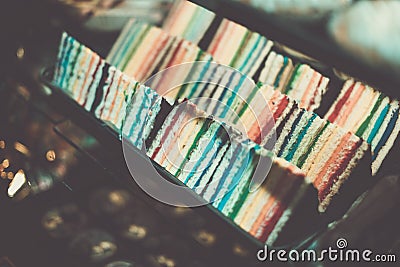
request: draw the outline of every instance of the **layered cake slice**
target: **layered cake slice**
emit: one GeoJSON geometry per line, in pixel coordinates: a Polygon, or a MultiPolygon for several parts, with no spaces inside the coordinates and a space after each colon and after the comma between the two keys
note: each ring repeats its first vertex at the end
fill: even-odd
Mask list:
{"type": "MultiPolygon", "coordinates": [[[[143,83],[153,75],[160,71],[167,69],[168,67],[178,65],[186,62],[201,61],[208,60],[210,55],[203,53],[195,44],[181,38],[170,35],[161,29],[132,19],[124,28],[106,59],[113,65],[119,66],[126,74],[143,83]]],[[[176,79],[182,82],[189,72],[190,68],[181,68],[187,72],[179,73],[175,73],[167,78],[172,79],[173,84],[179,84],[176,79]]],[[[158,88],[160,83],[164,83],[165,81],[154,80],[153,83],[154,88],[158,88]]]]}
{"type": "Polygon", "coordinates": [[[288,80],[294,68],[293,63],[291,59],[285,56],[279,54],[273,51],[271,52],[266,59],[258,80],[264,84],[267,84],[275,87],[279,90],[282,91],[288,80]]]}
{"type": "Polygon", "coordinates": [[[371,166],[373,175],[377,173],[382,163],[392,147],[400,131],[399,110],[399,104],[398,100],[393,100],[363,83],[353,80],[346,80],[339,95],[325,116],[326,119],[354,133],[368,142],[371,146],[373,161],[371,166]]]}
{"type": "Polygon", "coordinates": [[[218,30],[209,46],[208,46],[207,50],[219,63],[230,66],[250,76],[252,76],[258,69],[266,55],[267,55],[273,46],[273,42],[255,32],[252,32],[240,25],[231,21],[224,19],[219,26],[218,30]]]}
{"type": "Polygon", "coordinates": [[[283,92],[294,99],[298,101],[300,106],[307,109],[312,111],[319,107],[323,96],[325,94],[329,80],[329,78],[323,76],[318,72],[313,69],[309,66],[305,64],[298,64],[295,68],[291,77],[284,91],[283,92]]]}
{"type": "MultiPolygon", "coordinates": [[[[266,242],[269,245],[273,245],[284,230],[289,220],[298,221],[299,215],[295,216],[296,210],[304,212],[301,216],[305,214],[316,213],[311,211],[315,203],[307,201],[301,201],[314,194],[312,187],[302,171],[284,160],[277,158],[273,160],[271,168],[264,182],[258,190],[252,191],[248,190],[249,183],[257,164],[259,158],[255,157],[256,160],[249,164],[245,172],[244,179],[240,180],[237,186],[226,195],[221,202],[225,205],[217,207],[221,212],[230,218],[241,227],[262,242],[266,242]]],[[[272,156],[259,151],[256,156],[263,158],[268,158],[272,156]]],[[[303,231],[303,227],[295,223],[297,231],[303,231]]]]}
{"type": "Polygon", "coordinates": [[[215,17],[214,13],[191,2],[183,0],[185,1],[177,1],[175,5],[168,15],[162,27],[166,31],[170,34],[174,36],[180,36],[185,39],[194,43],[198,43],[202,38],[207,30],[210,26],[212,22],[215,17]]]}
{"type": "Polygon", "coordinates": [[[114,44],[106,59],[111,64],[115,66],[120,70],[124,70],[129,60],[131,55],[135,53],[138,46],[143,40],[143,39],[147,34],[151,27],[149,24],[146,24],[134,19],[130,19],[124,27],[117,40],[114,44]]]}

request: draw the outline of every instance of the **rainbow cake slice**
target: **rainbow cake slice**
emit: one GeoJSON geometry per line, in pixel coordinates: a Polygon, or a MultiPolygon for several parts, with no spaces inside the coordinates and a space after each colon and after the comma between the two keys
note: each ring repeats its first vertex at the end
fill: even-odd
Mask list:
{"type": "MultiPolygon", "coordinates": [[[[171,66],[188,62],[207,60],[208,55],[206,55],[194,44],[181,38],[170,35],[161,29],[136,20],[132,19],[124,28],[110,52],[107,59],[110,64],[116,66],[126,74],[139,81],[144,82],[156,73],[171,66]]],[[[187,74],[177,76],[180,78],[185,77],[187,74]]]]}
{"type": "Polygon", "coordinates": [[[329,78],[325,77],[318,72],[313,69],[309,66],[305,64],[298,64],[295,68],[290,79],[287,84],[285,89],[283,92],[299,102],[300,106],[307,109],[312,111],[316,109],[320,106],[322,98],[326,91],[329,80],[329,78]]]}
{"type": "Polygon", "coordinates": [[[292,60],[289,58],[272,51],[268,56],[261,71],[258,81],[264,84],[270,85],[276,88],[283,93],[298,101],[300,107],[312,111],[316,110],[320,106],[323,96],[327,90],[329,79],[306,64],[298,64],[294,67],[292,60]]]}
{"type": "Polygon", "coordinates": [[[275,87],[282,92],[286,84],[292,73],[294,68],[293,63],[291,59],[285,56],[279,54],[273,51],[271,51],[264,63],[263,67],[258,80],[264,84],[267,84],[275,87]]]}
{"type": "Polygon", "coordinates": [[[251,77],[255,74],[265,57],[270,51],[273,45],[273,42],[255,32],[251,32],[246,28],[234,22],[224,19],[219,26],[218,30],[215,35],[207,50],[214,58],[219,63],[230,66],[251,77]]]}
{"type": "MultiPolygon", "coordinates": [[[[244,190],[246,186],[237,187],[234,191],[240,191],[240,193],[236,193],[237,198],[227,200],[229,204],[232,202],[234,208],[229,211],[223,209],[222,212],[234,221],[246,231],[261,241],[265,242],[269,245],[273,245],[289,220],[293,218],[294,211],[299,208],[304,212],[308,208],[300,204],[302,200],[308,192],[310,185],[305,178],[304,174],[301,170],[281,159],[276,159],[273,163],[271,169],[259,190],[253,191],[244,190]]],[[[301,229],[299,224],[296,229],[301,229]]],[[[244,180],[242,183],[246,185],[244,180]]]]}
{"type": "Polygon", "coordinates": [[[177,1],[175,5],[168,15],[162,26],[163,30],[167,31],[170,35],[175,36],[179,36],[185,39],[194,43],[198,43],[203,37],[215,17],[214,13],[206,9],[188,1],[177,1]]]}
{"type": "Polygon", "coordinates": [[[354,133],[368,142],[371,146],[373,160],[372,165],[372,173],[375,174],[378,172],[379,168],[392,147],[400,131],[399,108],[399,100],[393,100],[363,83],[352,80],[347,80],[344,84],[342,90],[332,106],[325,116],[326,119],[354,133]]]}
{"type": "Polygon", "coordinates": [[[121,70],[125,69],[130,57],[126,55],[134,54],[138,46],[143,40],[147,35],[151,27],[151,25],[143,23],[137,20],[131,19],[124,27],[118,38],[114,44],[106,59],[110,63],[117,68],[121,70]]]}

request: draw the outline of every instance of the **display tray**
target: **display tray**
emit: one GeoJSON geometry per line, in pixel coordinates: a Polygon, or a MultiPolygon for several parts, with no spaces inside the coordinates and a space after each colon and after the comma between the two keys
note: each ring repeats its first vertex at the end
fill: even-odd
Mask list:
{"type": "MultiPolygon", "coordinates": [[[[94,136],[104,148],[104,153],[107,153],[107,157],[99,157],[99,154],[91,155],[92,158],[98,161],[99,165],[123,182],[128,187],[132,189],[134,193],[150,202],[163,213],[167,205],[159,203],[143,192],[137,184],[133,181],[129,172],[126,166],[122,151],[121,137],[114,129],[85,110],[61,89],[56,86],[51,82],[52,78],[52,68],[46,68],[41,75],[41,80],[44,86],[51,90],[51,94],[47,96],[52,104],[69,119],[84,129],[90,134],[94,136]]],[[[377,180],[370,175],[370,168],[371,158],[368,154],[360,163],[353,172],[340,194],[340,198],[336,199],[326,213],[322,214],[312,214],[310,218],[305,217],[302,222],[297,222],[299,225],[298,229],[305,229],[312,223],[314,227],[306,232],[289,234],[296,237],[292,239],[284,238],[285,242],[279,244],[278,248],[284,248],[288,249],[302,247],[306,246],[311,239],[323,231],[329,223],[338,219],[342,216],[360,194],[372,186],[377,180]]],[[[211,205],[204,206],[192,209],[209,222],[209,226],[212,232],[217,232],[233,241],[229,241],[230,244],[238,243],[242,246],[253,252],[254,252],[264,245],[224,216],[215,208],[211,205]]],[[[151,160],[152,164],[158,172],[163,177],[169,181],[179,185],[186,186],[180,181],[155,162],[151,160]]],[[[129,146],[129,149],[137,156],[136,160],[138,165],[149,160],[145,154],[134,146],[129,146]]],[[[198,199],[198,195],[193,192],[190,195],[191,198],[198,199]]],[[[309,199],[310,205],[318,205],[309,199]]],[[[70,140],[70,136],[63,137],[70,140]]],[[[58,131],[62,134],[62,129],[58,131]]],[[[292,227],[296,230],[296,225],[292,227]]]]}

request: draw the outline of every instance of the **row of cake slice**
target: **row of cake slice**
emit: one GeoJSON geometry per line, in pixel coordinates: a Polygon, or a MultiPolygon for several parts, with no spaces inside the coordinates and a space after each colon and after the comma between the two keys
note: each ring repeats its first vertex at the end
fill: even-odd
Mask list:
{"type": "MultiPolygon", "coordinates": [[[[240,102],[241,98],[246,98],[253,88],[246,86],[248,82],[240,74],[225,68],[211,64],[199,63],[178,69],[175,73],[169,72],[166,79],[159,80],[162,84],[151,82],[149,85],[161,94],[174,100],[183,97],[191,99],[201,97],[216,99],[220,105],[224,105],[225,109],[218,113],[218,108],[213,105],[208,105],[206,111],[220,117],[224,118],[233,114],[240,114],[240,110],[231,109],[237,113],[227,112],[227,108],[235,107],[235,100],[240,102]],[[179,87],[174,84],[189,83],[179,87]],[[224,87],[233,88],[229,93],[224,87]],[[198,81],[207,81],[207,83],[194,83],[198,81]],[[222,86],[214,86],[215,82],[222,86]],[[168,87],[174,89],[168,91],[168,87]],[[177,82],[180,78],[182,82],[177,82]]],[[[214,58],[209,54],[201,50],[195,45],[178,38],[170,36],[159,29],[136,21],[131,21],[124,30],[110,54],[109,59],[118,63],[119,59],[114,59],[115,51],[119,51],[125,60],[130,58],[123,55],[121,47],[133,47],[135,51],[132,55],[131,62],[141,61],[150,62],[159,68],[151,73],[158,71],[180,63],[196,60],[211,62],[214,58]],[[157,38],[149,40],[136,40],[135,34],[141,29],[148,29],[164,36],[177,42],[176,49],[164,49],[165,53],[161,52],[160,60],[169,59],[169,63],[160,64],[156,61],[150,60],[142,53],[144,48],[150,49],[157,44],[157,38]],[[194,52],[184,54],[189,50],[194,52]],[[181,57],[189,54],[189,57],[181,57]],[[140,54],[141,58],[135,56],[140,54]]],[[[274,84],[278,89],[300,101],[300,107],[306,106],[310,108],[314,107],[315,101],[320,102],[321,96],[328,81],[326,78],[305,64],[300,64],[294,67],[290,59],[271,51],[259,76],[265,79],[270,84],[274,84]],[[282,88],[276,77],[280,77],[282,81],[287,81],[287,86],[282,88]],[[310,93],[314,94],[313,98],[306,98],[310,93]],[[315,99],[311,102],[307,102],[307,99],[315,99]],[[289,79],[288,74],[293,74],[289,79]]],[[[376,173],[383,160],[390,149],[391,145],[388,145],[372,163],[372,173],[376,173]]],[[[225,20],[221,24],[221,30],[224,23],[243,31],[246,28],[225,20]]],[[[238,58],[252,51],[245,48],[239,47],[233,50],[244,52],[238,58]]],[[[398,131],[394,131],[389,134],[393,140],[397,135],[398,131]]],[[[374,145],[371,138],[365,138],[368,143],[374,145]]],[[[374,139],[383,141],[383,134],[374,139]]],[[[336,121],[327,116],[328,121],[336,123],[336,121]]],[[[363,138],[366,135],[359,135],[356,130],[352,132],[363,138]]],[[[126,70],[128,74],[135,76],[132,72],[126,70]]],[[[147,74],[139,77],[144,78],[151,74],[147,74]]],[[[241,71],[243,66],[236,65],[241,71]]],[[[263,104],[262,101],[252,108],[263,104]]],[[[373,146],[373,153],[378,153],[373,146]]],[[[262,38],[258,35],[251,33],[258,38],[262,38]]],[[[215,45],[211,44],[213,51],[215,45]]],[[[229,57],[235,57],[232,53],[229,57]]],[[[392,109],[396,106],[394,102],[392,109]]],[[[139,64],[137,68],[143,65],[139,64]]],[[[360,119],[368,119],[364,117],[360,119]]]]}
{"type": "MultiPolygon", "coordinates": [[[[363,83],[351,79],[344,82],[342,89],[337,91],[337,98],[327,113],[319,114],[328,120],[354,133],[368,142],[372,149],[373,161],[371,166],[373,175],[377,173],[385,158],[395,143],[400,130],[398,100],[389,97],[363,83]]],[[[179,36],[195,43],[202,43],[205,50],[209,45],[212,49],[218,45],[221,50],[225,50],[229,43],[240,44],[236,51],[241,51],[245,45],[249,31],[239,24],[220,18],[206,9],[188,1],[178,1],[173,10],[168,16],[163,26],[164,30],[175,36],[179,36]],[[204,42],[203,38],[208,35],[214,36],[211,40],[211,44],[204,42]],[[242,32],[238,35],[231,34],[234,32],[242,32]],[[217,28],[215,34],[213,28],[217,28]]],[[[311,104],[307,93],[303,90],[296,90],[291,93],[292,88],[304,84],[307,78],[300,78],[301,82],[293,84],[293,80],[299,79],[298,73],[302,73],[314,82],[318,81],[320,74],[316,72],[312,73],[304,71],[293,71],[292,59],[271,51],[265,63],[265,67],[256,79],[276,87],[286,94],[299,101],[301,107],[307,107],[311,110],[317,109],[324,92],[315,92],[315,100],[311,104]],[[288,82],[286,73],[294,73],[288,82]],[[288,86],[283,87],[286,82],[288,86]]],[[[225,53],[215,53],[215,60],[223,60],[225,53]]],[[[298,64],[295,68],[310,68],[306,65],[298,64]]],[[[227,64],[231,62],[221,61],[227,64]]],[[[322,85],[321,90],[325,90],[322,85]]]]}
{"type": "Polygon", "coordinates": [[[154,90],[138,83],[104,61],[96,54],[71,37],[64,34],[53,81],[60,86],[85,109],[101,119],[110,121],[137,147],[148,146],[147,155],[208,201],[212,201],[214,206],[221,212],[259,240],[273,244],[289,219],[293,221],[292,214],[295,209],[307,209],[308,207],[298,207],[302,200],[309,193],[310,184],[301,170],[281,159],[274,159],[270,153],[252,141],[240,138],[241,134],[228,126],[211,118],[193,104],[187,101],[182,102],[177,108],[158,95],[154,90]],[[266,179],[259,190],[250,192],[249,188],[252,177],[261,159],[271,165],[270,173],[265,172],[266,179]],[[66,46],[68,42],[73,48],[66,46]]]}
{"type": "MultiPolygon", "coordinates": [[[[238,121],[231,121],[233,126],[243,124],[248,131],[244,132],[244,136],[248,135],[253,141],[262,145],[267,144],[281,157],[301,168],[318,189],[321,211],[325,210],[332,198],[338,191],[341,185],[350,175],[351,171],[363,156],[368,147],[366,143],[356,136],[327,121],[320,118],[316,115],[298,107],[295,101],[267,86],[255,87],[245,97],[244,106],[236,105],[241,110],[236,113],[241,115],[238,121]],[[262,96],[254,98],[253,92],[258,92],[262,96]],[[259,103],[264,98],[267,103],[259,103]],[[245,108],[251,106],[255,109],[245,108]]],[[[72,46],[63,46],[73,39],[64,35],[59,54],[60,58],[54,81],[62,88],[68,88],[74,99],[88,110],[94,112],[96,116],[104,120],[116,118],[110,121],[124,132],[136,146],[141,147],[147,132],[143,128],[157,113],[157,107],[162,104],[154,106],[155,110],[150,117],[145,111],[153,107],[154,99],[150,96],[159,97],[157,93],[149,88],[145,90],[135,90],[143,87],[137,83],[129,90],[124,89],[126,85],[121,85],[121,74],[117,80],[114,75],[120,73],[112,67],[110,71],[110,66],[93,53],[88,56],[83,54],[88,52],[78,42],[72,41],[72,46]],[[133,111],[126,114],[124,108],[133,111]],[[88,74],[82,76],[83,71],[88,74]]],[[[151,150],[151,145],[147,144],[151,150]]]]}
{"type": "MultiPolygon", "coordinates": [[[[228,20],[222,22],[216,36],[205,52],[195,44],[185,40],[178,36],[174,36],[159,28],[132,19],[125,27],[107,57],[107,61],[142,83],[159,71],[174,65],[196,61],[213,61],[229,66],[258,81],[273,86],[299,101],[300,106],[312,111],[319,106],[322,96],[326,90],[329,80],[306,64],[301,64],[294,66],[292,60],[271,50],[274,43],[264,37],[228,20]],[[242,42],[239,38],[245,38],[242,42]],[[234,38],[238,39],[237,43],[234,38]]],[[[177,77],[183,81],[189,73],[177,77]]],[[[205,71],[199,71],[199,75],[205,75],[205,71]]]]}

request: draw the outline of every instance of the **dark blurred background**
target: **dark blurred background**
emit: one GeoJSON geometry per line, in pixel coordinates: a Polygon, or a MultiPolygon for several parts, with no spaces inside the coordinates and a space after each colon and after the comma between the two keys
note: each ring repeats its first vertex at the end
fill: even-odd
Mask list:
{"type": "MultiPolygon", "coordinates": [[[[113,22],[115,27],[110,30],[98,21],[97,28],[84,23],[97,12],[116,5],[121,1],[104,1],[100,7],[98,1],[13,0],[2,2],[0,9],[0,157],[9,160],[2,163],[5,176],[0,178],[0,267],[45,266],[220,266],[257,266],[255,253],[259,245],[244,232],[206,208],[180,209],[163,205],[143,194],[124,173],[111,172],[109,166],[118,166],[121,156],[102,143],[94,133],[98,128],[88,131],[70,117],[77,113],[55,104],[40,80],[41,72],[54,64],[61,31],[65,30],[104,57],[119,34],[117,27],[122,21],[113,22]],[[8,190],[10,182],[17,174],[25,179],[17,192],[11,196],[8,190]]],[[[350,215],[317,233],[311,241],[298,244],[304,247],[312,245],[323,248],[333,243],[338,236],[347,238],[349,243],[356,247],[380,248],[383,253],[399,253],[400,244],[399,219],[398,211],[400,183],[397,175],[382,179],[372,192],[363,196],[358,202],[365,204],[352,208],[350,215]]],[[[170,6],[170,1],[137,1],[137,7],[131,10],[159,25],[170,6]]]]}

